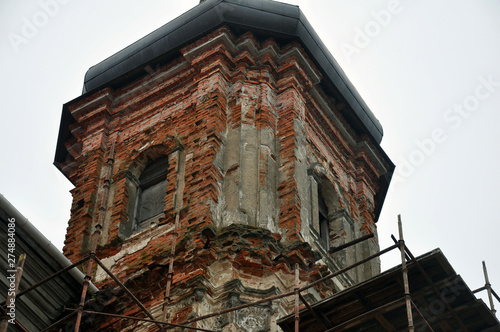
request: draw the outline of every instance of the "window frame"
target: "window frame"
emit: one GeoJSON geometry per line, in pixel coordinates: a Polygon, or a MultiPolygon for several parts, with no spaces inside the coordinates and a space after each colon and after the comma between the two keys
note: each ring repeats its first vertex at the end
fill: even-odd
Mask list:
{"type": "MultiPolygon", "coordinates": [[[[150,225],[152,221],[164,212],[165,206],[166,189],[168,184],[167,174],[168,176],[168,157],[163,157],[149,163],[144,169],[136,182],[136,190],[133,214],[133,231],[138,231],[145,228],[150,225]],[[147,217],[141,217],[141,208],[143,205],[144,193],[150,190],[153,190],[152,196],[158,195],[160,202],[156,202],[152,213],[147,214],[147,217]]],[[[152,193],[148,193],[147,197],[152,193]]]]}

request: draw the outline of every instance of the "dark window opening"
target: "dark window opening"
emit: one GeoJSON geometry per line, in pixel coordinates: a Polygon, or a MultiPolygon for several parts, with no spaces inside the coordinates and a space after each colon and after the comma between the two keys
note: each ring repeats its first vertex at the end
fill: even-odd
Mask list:
{"type": "Polygon", "coordinates": [[[75,208],[75,210],[77,210],[83,207],[84,205],[84,201],[85,200],[81,199],[76,203],[75,208]]]}
{"type": "Polygon", "coordinates": [[[162,158],[149,165],[142,173],[139,179],[139,184],[137,196],[136,213],[135,221],[138,228],[142,227],[145,221],[163,212],[164,208],[164,201],[166,193],[168,162],[167,158],[162,158]]]}
{"type": "Polygon", "coordinates": [[[330,238],[329,240],[330,234],[328,216],[328,210],[324,200],[321,194],[322,193],[318,193],[318,200],[319,220],[320,236],[320,240],[326,250],[328,251],[330,247],[330,238]]]}

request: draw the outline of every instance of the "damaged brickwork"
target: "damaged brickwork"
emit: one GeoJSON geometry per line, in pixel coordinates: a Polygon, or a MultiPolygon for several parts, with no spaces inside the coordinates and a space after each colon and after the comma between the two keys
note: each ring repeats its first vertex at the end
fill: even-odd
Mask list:
{"type": "MultiPolygon", "coordinates": [[[[301,284],[305,284],[376,252],[379,244],[376,237],[333,255],[327,253],[328,246],[339,245],[369,233],[375,233],[375,196],[380,190],[378,180],[391,166],[368,137],[357,134],[340,112],[346,105],[326,94],[321,87],[322,75],[298,42],[281,45],[270,39],[261,41],[249,32],[237,37],[225,26],[182,48],[181,57],[155,68],[146,67],[143,76],[120,86],[103,88],[67,105],[75,121],[70,128],[72,136],[64,144],[72,157],[60,167],[74,185],[73,202],[63,253],[74,262],[88,253],[91,233],[101,212],[105,217],[97,255],[110,270],[132,290],[154,317],[161,317],[176,215],[181,223],[176,243],[169,320],[177,323],[221,309],[292,290],[294,286],[294,265],[299,263],[301,284]],[[140,224],[135,220],[141,195],[141,176],[148,165],[166,157],[166,185],[162,212],[140,224]],[[114,152],[109,190],[103,191],[107,159],[112,145],[114,152]],[[326,215],[327,243],[321,241],[322,213],[326,215]],[[104,194],[108,194],[105,206],[99,206],[104,194]]],[[[257,306],[197,323],[203,328],[250,331],[276,331],[275,319],[291,312],[294,300],[286,298],[271,304],[257,306]]],[[[379,262],[373,261],[310,291],[306,298],[312,302],[378,274],[379,262]]],[[[143,315],[140,311],[99,267],[94,282],[108,294],[102,310],[128,315],[143,315]]],[[[125,320],[95,317],[84,323],[99,331],[147,331],[156,329],[155,324],[140,324],[125,320]]]]}

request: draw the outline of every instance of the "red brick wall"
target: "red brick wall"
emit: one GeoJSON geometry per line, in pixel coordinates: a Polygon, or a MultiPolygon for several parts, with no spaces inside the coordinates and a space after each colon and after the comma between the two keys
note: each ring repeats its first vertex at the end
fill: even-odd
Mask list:
{"type": "MultiPolygon", "coordinates": [[[[148,308],[160,308],[166,282],[166,275],[176,213],[180,214],[180,230],[176,253],[173,286],[175,304],[192,295],[194,289],[213,279],[207,268],[215,262],[226,261],[234,268],[234,278],[257,288],[258,281],[280,271],[292,277],[291,266],[300,262],[302,282],[310,281],[325,273],[325,267],[315,262],[319,257],[305,241],[302,222],[308,222],[304,210],[306,189],[299,189],[304,169],[317,162],[327,170],[325,176],[340,187],[345,198],[340,202],[365,232],[374,232],[374,195],[379,189],[376,183],[385,170],[373,158],[368,137],[358,137],[338,111],[336,102],[322,92],[318,84],[322,77],[298,43],[280,46],[271,40],[260,43],[250,33],[237,38],[226,28],[221,28],[183,49],[184,56],[161,68],[148,68],[145,76],[117,89],[106,88],[68,105],[76,122],[71,129],[74,137],[66,142],[75,159],[77,168],[63,167],[75,185],[72,192],[74,201],[63,253],[74,261],[89,252],[89,237],[98,219],[99,209],[104,213],[103,230],[97,252],[119,278],[128,282],[148,308]],[[166,191],[164,216],[152,227],[138,233],[128,234],[131,201],[127,175],[140,172],[149,162],[163,156],[169,156],[168,182],[166,191]],[[249,223],[227,228],[217,212],[225,204],[221,199],[226,188],[241,186],[240,182],[265,193],[276,191],[279,231],[271,232],[261,228],[259,212],[243,211],[249,223]],[[243,177],[245,165],[238,161],[220,166],[222,151],[235,142],[228,142],[226,134],[243,126],[256,127],[259,134],[263,130],[275,139],[276,151],[265,145],[256,153],[258,180],[254,183],[243,177]],[[102,207],[103,188],[106,176],[105,165],[114,143],[112,175],[106,205],[102,207]],[[276,185],[267,181],[276,172],[276,185]]],[[[126,315],[138,311],[117,292],[110,306],[126,315]]],[[[181,321],[194,311],[191,304],[173,315],[175,321],[181,321]]],[[[98,278],[99,286],[104,288],[113,286],[112,280],[98,278]]],[[[235,160],[244,160],[247,150],[235,151],[241,155],[235,160]]],[[[244,200],[239,203],[240,208],[249,203],[244,200]]],[[[289,285],[278,286],[284,291],[289,285]]]]}

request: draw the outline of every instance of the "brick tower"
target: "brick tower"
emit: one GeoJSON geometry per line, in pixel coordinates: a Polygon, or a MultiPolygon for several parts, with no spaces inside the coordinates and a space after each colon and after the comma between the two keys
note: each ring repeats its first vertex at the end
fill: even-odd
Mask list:
{"type": "MultiPolygon", "coordinates": [[[[327,249],[377,231],[376,223],[394,167],[379,145],[382,135],[382,128],[297,7],[268,0],[207,0],[166,25],[90,69],[85,75],[84,94],[64,105],[55,160],[55,164],[74,185],[72,209],[63,253],[74,262],[91,251],[93,230],[100,229],[96,252],[107,268],[125,283],[156,319],[177,323],[219,310],[293,290],[296,265],[300,269],[300,284],[306,284],[376,252],[378,248],[377,236],[331,256],[327,249]]],[[[197,322],[198,327],[239,331],[275,331],[275,319],[291,312],[294,300],[284,298],[197,322]]],[[[379,273],[379,261],[372,261],[310,291],[306,297],[313,302],[379,273]]],[[[140,311],[99,267],[93,281],[107,296],[104,311],[144,317],[140,311]]],[[[156,331],[156,324],[101,317],[82,324],[99,324],[98,331],[156,331]]]]}

